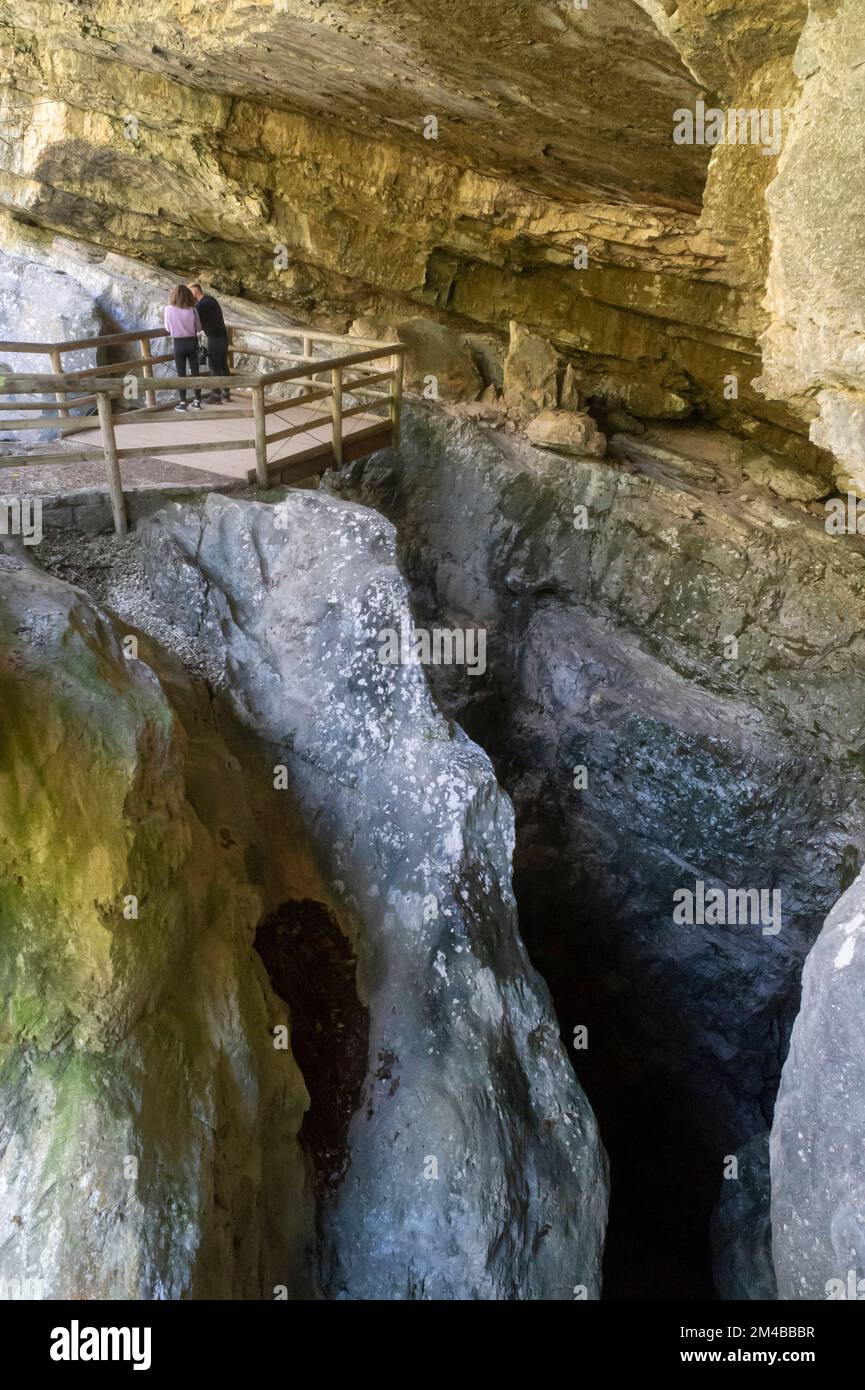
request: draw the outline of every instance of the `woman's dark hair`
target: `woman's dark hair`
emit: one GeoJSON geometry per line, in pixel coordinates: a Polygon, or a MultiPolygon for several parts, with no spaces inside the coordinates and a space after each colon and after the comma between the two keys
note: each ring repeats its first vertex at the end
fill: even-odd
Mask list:
{"type": "Polygon", "coordinates": [[[169,303],[173,306],[184,308],[193,308],[195,302],[190,290],[185,284],[177,284],[171,292],[169,303]]]}

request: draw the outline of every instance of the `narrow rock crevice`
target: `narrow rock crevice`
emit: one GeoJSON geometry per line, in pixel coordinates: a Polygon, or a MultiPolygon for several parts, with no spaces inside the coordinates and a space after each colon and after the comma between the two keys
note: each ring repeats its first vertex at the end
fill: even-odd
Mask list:
{"type": "Polygon", "coordinates": [[[350,943],[331,912],[321,902],[307,899],[284,902],[258,925],[254,944],[265,966],[275,993],[288,1006],[291,1022],[291,1046],[310,1096],[310,1105],[298,1136],[313,1163],[315,1194],[319,1203],[341,1183],[349,1158],[348,1130],[353,1116],[359,1108],[366,1073],[369,1038],[369,1012],[357,996],[356,979],[357,960],[350,943]]]}
{"type": "Polygon", "coordinates": [[[0,1290],[35,1278],[47,1299],[696,1300],[865,1298],[862,997],[865,980],[865,396],[863,377],[863,0],[549,0],[352,0],[352,5],[0,0],[0,315],[2,407],[0,537],[0,1290]],[[173,352],[136,357],[170,328],[180,280],[220,299],[209,363],[231,361],[232,406],[208,392],[204,415],[168,413],[173,352]],[[20,376],[52,364],[41,405],[20,376]],[[193,459],[173,427],[207,424],[193,459]],[[141,423],[157,445],[125,446],[141,423]]]}
{"type": "MultiPolygon", "coordinates": [[[[611,1219],[605,1258],[605,1298],[714,1298],[710,1243],[712,1210],[729,1189],[724,1174],[737,1153],[752,1192],[763,1192],[762,1154],[799,998],[802,965],[826,912],[863,861],[865,794],[852,731],[862,719],[856,679],[863,609],[858,548],[833,541],[804,506],[793,507],[736,473],[737,452],[722,435],[691,427],[685,444],[629,441],[625,458],[544,460],[523,445],[411,407],[399,454],[385,452],[334,477],[333,488],[384,511],[397,526],[401,564],[411,584],[414,620],[421,628],[481,626],[487,630],[487,670],[474,678],[458,666],[429,666],[429,680],[441,709],[485,749],[516,809],[514,884],[524,941],[553,995],[563,1039],[586,1026],[589,1042],[569,1055],[598,1116],[611,1164],[611,1219]],[[777,889],[783,902],[782,927],[675,925],[674,892],[697,881],[777,889]],[[732,612],[742,635],[739,661],[722,658],[732,612]],[[807,612],[819,573],[820,622],[790,621],[792,611],[807,612]],[[577,501],[585,504],[587,528],[576,533],[571,522],[577,501]]],[[[762,1281],[766,1259],[757,1250],[750,1266],[762,1281]]],[[[763,1249],[768,1226],[750,1222],[763,1249]]]]}

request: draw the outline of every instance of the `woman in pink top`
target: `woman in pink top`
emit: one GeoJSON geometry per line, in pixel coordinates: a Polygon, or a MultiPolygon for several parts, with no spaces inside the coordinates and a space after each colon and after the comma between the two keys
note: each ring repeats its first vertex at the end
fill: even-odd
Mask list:
{"type": "MultiPolygon", "coordinates": [[[[178,284],[171,293],[170,300],[164,311],[164,325],[167,333],[172,337],[175,363],[178,377],[186,377],[187,362],[192,376],[199,377],[198,339],[197,335],[201,328],[193,296],[186,285],[178,284]]],[[[183,411],[187,410],[185,390],[180,390],[176,410],[183,411]]],[[[201,390],[196,388],[191,407],[201,410],[201,390]]]]}

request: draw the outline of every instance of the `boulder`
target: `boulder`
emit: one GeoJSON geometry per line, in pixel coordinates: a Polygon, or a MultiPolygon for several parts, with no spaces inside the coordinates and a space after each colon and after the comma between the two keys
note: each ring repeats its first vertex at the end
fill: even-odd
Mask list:
{"type": "Polygon", "coordinates": [[[812,443],[835,456],[839,488],[865,493],[865,394],[862,389],[865,360],[862,327],[865,316],[865,285],[862,272],[865,238],[860,202],[861,169],[865,148],[865,132],[856,118],[861,99],[861,71],[848,57],[865,45],[865,8],[856,0],[838,0],[833,5],[810,3],[796,54],[795,71],[801,82],[785,121],[783,154],[766,197],[770,254],[764,304],[767,317],[761,339],[763,373],[753,384],[773,403],[787,401],[802,420],[809,422],[812,443]]]}
{"type": "Polygon", "coordinates": [[[386,342],[396,342],[398,338],[398,332],[395,322],[375,315],[364,315],[353,320],[348,329],[348,336],[366,338],[386,342]]]}
{"type": "Polygon", "coordinates": [[[744,477],[748,480],[767,487],[777,495],[787,500],[810,501],[825,497],[832,487],[827,479],[798,465],[793,465],[772,457],[760,450],[747,446],[742,451],[741,464],[744,477]]]}
{"type": "Polygon", "coordinates": [[[814,444],[834,455],[834,472],[838,485],[844,490],[851,490],[860,495],[865,494],[865,394],[862,390],[826,388],[817,393],[816,398],[820,408],[820,416],[811,424],[810,437],[814,444]]]}
{"type": "Polygon", "coordinates": [[[565,368],[559,391],[559,409],[577,411],[581,409],[582,401],[577,377],[572,364],[568,363],[565,368]]]}
{"type": "Polygon", "coordinates": [[[404,385],[407,392],[445,401],[470,401],[475,399],[484,386],[472,353],[463,336],[451,329],[424,317],[417,317],[398,323],[399,340],[406,344],[404,385]],[[435,380],[434,395],[430,396],[431,377],[435,380]]]}
{"type": "Polygon", "coordinates": [[[527,438],[537,447],[580,456],[603,457],[606,451],[606,439],[589,415],[568,410],[548,409],[533,418],[526,427],[527,438]]]}
{"type": "Polygon", "coordinates": [[[5,559],[0,590],[0,659],[4,736],[0,787],[0,1288],[52,1299],[272,1299],[279,1288],[293,1298],[310,1295],[305,1269],[314,1216],[298,1134],[308,1097],[290,1050],[274,1047],[274,1030],[290,1023],[251,944],[262,903],[245,865],[253,830],[236,761],[214,728],[206,695],[200,699],[179,665],[137,633],[138,653],[121,645],[129,633],[79,591],[25,562],[5,559]]]}
{"type": "Polygon", "coordinates": [[[509,349],[504,364],[503,388],[504,402],[507,410],[517,418],[526,418],[539,411],[557,406],[557,381],[558,359],[555,351],[547,340],[531,333],[515,321],[511,321],[509,349]]]}
{"type": "Polygon", "coordinates": [[[692,408],[688,400],[676,392],[646,380],[628,382],[607,377],[592,393],[600,399],[608,409],[623,410],[630,415],[650,419],[679,419],[689,414],[692,408]]]}
{"type": "Polygon", "coordinates": [[[497,392],[502,391],[505,348],[500,338],[487,335],[468,333],[465,340],[473,354],[486,389],[491,387],[497,392]]]}
{"type": "Polygon", "coordinates": [[[862,1299],[865,1295],[865,1046],[862,1001],[865,990],[865,874],[861,874],[833,907],[806,961],[803,974],[801,1006],[793,1028],[789,1053],[784,1065],[771,1134],[772,1236],[780,1299],[793,1300],[862,1299]]]}
{"type": "Polygon", "coordinates": [[[474,355],[466,337],[433,320],[421,316],[392,323],[380,318],[366,316],[353,321],[350,330],[351,335],[405,343],[407,348],[404,360],[404,388],[409,393],[449,402],[464,402],[476,400],[485,383],[475,363],[474,355]]]}
{"type": "Polygon", "coordinates": [[[143,528],[149,580],[167,615],[201,641],[224,648],[236,718],[271,746],[314,838],[336,918],[357,949],[359,987],[369,1015],[368,1063],[361,1103],[350,1124],[348,1172],[323,1210],[325,1286],[334,1297],[376,1299],[563,1299],[598,1296],[606,1200],[605,1161],[591,1110],[564,1054],[548,992],[530,964],[518,931],[511,881],[514,815],[485,754],[437,711],[422,667],[388,660],[391,638],[413,627],[406,587],[396,565],[394,528],[377,513],[319,493],[292,489],[276,507],[209,496],[203,515],[173,506],[143,528]]]}

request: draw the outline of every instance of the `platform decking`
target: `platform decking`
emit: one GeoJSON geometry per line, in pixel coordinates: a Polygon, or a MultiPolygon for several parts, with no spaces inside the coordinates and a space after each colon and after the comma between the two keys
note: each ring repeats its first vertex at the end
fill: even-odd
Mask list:
{"type": "Polygon", "coordinates": [[[168,362],[170,354],[151,355],[151,343],[166,336],[162,329],[143,329],[62,343],[0,342],[0,351],[47,356],[53,369],[51,374],[14,372],[0,379],[0,409],[35,413],[0,421],[0,429],[21,431],[50,429],[65,437],[75,435],[67,455],[30,453],[0,457],[0,469],[68,460],[104,460],[117,534],[127,530],[122,468],[124,459],[151,458],[266,487],[275,482],[298,482],[399,441],[404,346],[318,332],[307,328],[229,324],[230,358],[257,357],[291,365],[265,372],[240,371],[225,377],[153,376],[153,367],[168,362]],[[140,348],[136,357],[66,372],[63,368],[63,353],[87,349],[129,352],[132,344],[140,348]],[[190,402],[196,385],[203,391],[231,389],[231,402],[175,412],[178,389],[186,388],[190,402]],[[72,412],[96,405],[99,428],[90,416],[72,412]],[[299,353],[282,350],[290,338],[298,339],[299,353]]]}
{"type": "MultiPolygon", "coordinates": [[[[203,405],[201,412],[190,411],[178,429],[177,413],[170,406],[164,416],[153,416],[146,422],[136,423],[135,412],[115,417],[114,430],[118,447],[131,456],[138,447],[161,446],[158,457],[177,466],[203,470],[229,478],[256,480],[255,428],[252,402],[238,397],[229,405],[203,405]],[[172,445],[177,443],[180,427],[184,443],[199,443],[202,447],[200,452],[179,454],[172,453],[172,445]],[[223,443],[248,438],[248,449],[223,450],[223,443]]],[[[276,443],[267,443],[268,472],[276,476],[276,463],[290,464],[294,456],[318,446],[332,446],[332,422],[328,421],[276,443]]],[[[275,430],[314,421],[322,413],[312,407],[287,405],[269,416],[275,430]]],[[[351,437],[369,427],[383,428],[387,423],[371,413],[352,416],[343,423],[343,447],[351,437]]],[[[101,444],[101,429],[95,428],[76,433],[75,442],[85,446],[89,443],[101,444]]]]}

